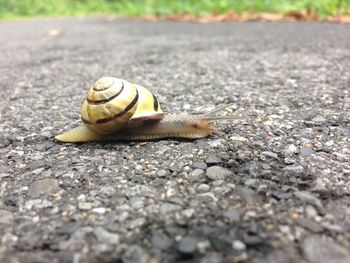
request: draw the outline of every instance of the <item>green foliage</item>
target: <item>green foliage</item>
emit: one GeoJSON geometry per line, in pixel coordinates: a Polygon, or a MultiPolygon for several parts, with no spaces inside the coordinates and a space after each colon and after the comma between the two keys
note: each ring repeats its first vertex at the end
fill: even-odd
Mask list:
{"type": "Polygon", "coordinates": [[[167,15],[171,14],[190,13],[194,14],[221,13],[230,11],[241,12],[247,11],[264,12],[276,12],[283,13],[291,11],[304,10],[313,10],[317,12],[322,16],[338,14],[349,14],[350,10],[350,0],[173,0],[75,0],[0,0],[0,18],[40,16],[76,15],[95,14],[117,14],[139,16],[153,14],[167,15]]]}

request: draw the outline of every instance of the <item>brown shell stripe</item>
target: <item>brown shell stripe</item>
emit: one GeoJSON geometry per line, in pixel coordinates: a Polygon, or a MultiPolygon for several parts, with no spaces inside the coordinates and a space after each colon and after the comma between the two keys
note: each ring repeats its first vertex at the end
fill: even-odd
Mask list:
{"type": "Polygon", "coordinates": [[[116,119],[122,116],[126,113],[137,103],[138,99],[138,92],[137,92],[134,98],[130,104],[121,112],[120,112],[113,116],[107,118],[99,119],[95,122],[98,123],[105,123],[116,119]]]}
{"type": "Polygon", "coordinates": [[[154,111],[158,112],[156,111],[158,111],[159,103],[155,95],[152,93],[153,97],[153,100],[154,104],[153,102],[154,111]]]}
{"type": "MultiPolygon", "coordinates": [[[[137,92],[134,98],[130,104],[122,111],[112,116],[107,118],[99,119],[95,122],[97,123],[105,123],[116,119],[122,116],[126,113],[137,103],[139,95],[137,91],[135,92],[137,92]]],[[[93,122],[91,122],[83,118],[82,117],[82,121],[87,124],[93,124],[93,122]]]]}
{"type": "Polygon", "coordinates": [[[106,103],[112,100],[121,94],[121,93],[124,89],[124,82],[122,82],[122,86],[119,92],[118,92],[114,95],[108,98],[100,100],[91,100],[87,98],[86,101],[87,99],[88,104],[93,105],[98,105],[106,103]]]}

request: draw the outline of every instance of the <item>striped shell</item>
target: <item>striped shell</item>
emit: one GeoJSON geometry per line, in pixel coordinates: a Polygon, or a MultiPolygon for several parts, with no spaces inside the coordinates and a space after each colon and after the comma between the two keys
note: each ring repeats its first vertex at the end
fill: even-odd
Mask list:
{"type": "Polygon", "coordinates": [[[163,113],[157,99],[153,93],[144,87],[128,82],[124,80],[111,77],[103,77],[96,82],[90,89],[87,96],[81,108],[81,117],[83,122],[89,129],[98,134],[110,134],[118,131],[126,127],[141,126],[146,120],[159,120],[163,118],[163,113]]]}

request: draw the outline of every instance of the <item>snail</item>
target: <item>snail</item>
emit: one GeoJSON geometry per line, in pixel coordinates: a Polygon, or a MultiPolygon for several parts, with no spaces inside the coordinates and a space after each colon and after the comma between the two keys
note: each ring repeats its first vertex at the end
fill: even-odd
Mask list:
{"type": "Polygon", "coordinates": [[[156,97],[151,91],[139,85],[128,82],[128,81],[111,77],[103,77],[96,81],[90,89],[82,105],[80,114],[84,125],[79,126],[55,137],[58,141],[65,142],[114,141],[123,141],[154,140],[168,138],[178,138],[195,139],[207,137],[215,132],[220,133],[213,125],[214,120],[231,120],[237,118],[232,116],[215,116],[215,114],[227,106],[220,107],[202,115],[188,115],[164,114],[156,97]]]}

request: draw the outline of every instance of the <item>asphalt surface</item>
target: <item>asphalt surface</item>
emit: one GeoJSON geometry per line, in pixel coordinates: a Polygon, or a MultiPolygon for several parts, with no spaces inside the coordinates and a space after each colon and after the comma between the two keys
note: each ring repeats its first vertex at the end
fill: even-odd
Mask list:
{"type": "Polygon", "coordinates": [[[148,22],[103,18],[73,19],[48,19],[0,23],[0,101],[1,113],[0,136],[0,262],[122,262],[126,263],[187,262],[280,262],[341,263],[350,262],[350,143],[350,26],[314,23],[266,23],[262,22],[207,24],[164,22],[148,22]],[[156,93],[165,113],[205,112],[225,103],[234,103],[225,113],[245,116],[243,120],[218,123],[217,127],[226,134],[193,141],[166,140],[147,143],[106,143],[62,144],[52,139],[55,135],[80,124],[79,109],[89,86],[101,76],[115,76],[149,87],[156,93]]]}

